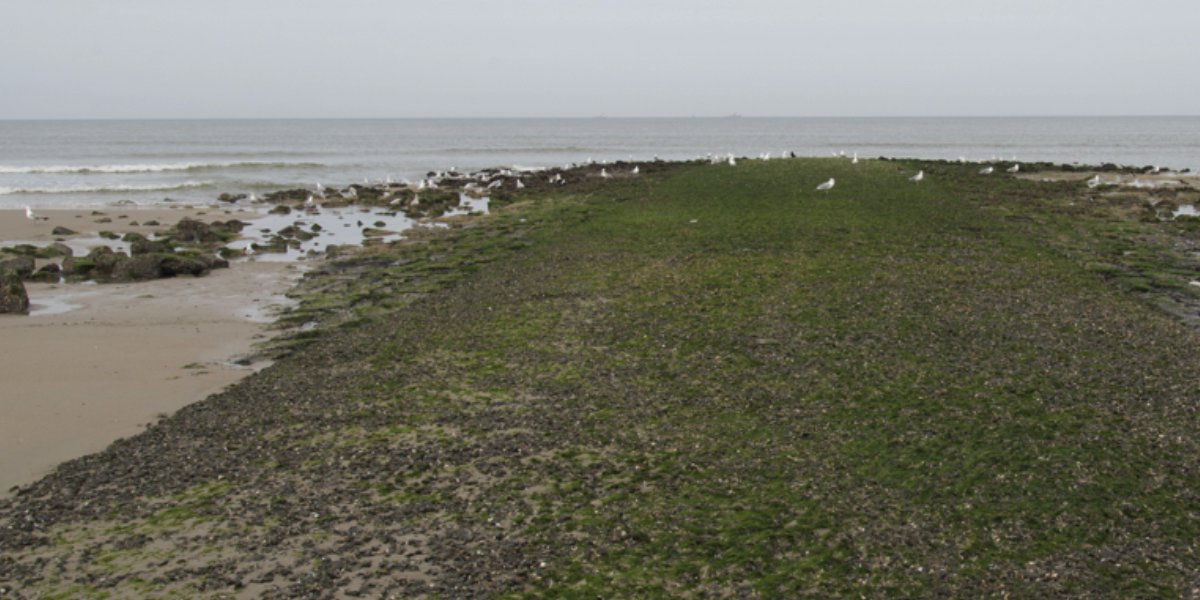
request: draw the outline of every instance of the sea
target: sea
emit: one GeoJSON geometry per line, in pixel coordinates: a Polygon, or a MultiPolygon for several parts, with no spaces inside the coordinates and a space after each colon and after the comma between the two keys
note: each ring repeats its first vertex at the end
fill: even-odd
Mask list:
{"type": "Polygon", "coordinates": [[[1063,163],[1153,166],[1177,170],[1200,170],[1200,117],[760,118],[736,117],[718,118],[211,120],[122,120],[0,121],[0,208],[68,208],[125,205],[152,206],[213,203],[220,194],[259,194],[290,188],[344,187],[352,183],[422,179],[428,172],[454,169],[464,172],[487,168],[534,169],[594,161],[689,160],[714,154],[828,156],[835,154],[898,158],[1040,161],[1063,163]]]}

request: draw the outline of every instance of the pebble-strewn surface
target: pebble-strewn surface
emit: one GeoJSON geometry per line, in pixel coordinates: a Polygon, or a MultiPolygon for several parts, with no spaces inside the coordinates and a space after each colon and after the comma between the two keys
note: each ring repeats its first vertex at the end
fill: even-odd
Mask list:
{"type": "Polygon", "coordinates": [[[1169,298],[1180,313],[1190,311],[1188,225],[1143,220],[1145,198],[1101,197],[1079,182],[977,181],[978,165],[822,159],[679,165],[609,180],[578,174],[571,185],[519,194],[488,216],[368,251],[309,274],[290,324],[317,324],[291,339],[279,362],[222,394],[197,403],[98,454],[74,461],[0,505],[0,598],[239,598],[746,597],[1188,597],[1200,584],[1195,515],[1200,514],[1195,350],[1200,338],[1188,324],[1151,304],[1169,298]],[[810,191],[832,175],[839,183],[827,194],[810,191]]]}

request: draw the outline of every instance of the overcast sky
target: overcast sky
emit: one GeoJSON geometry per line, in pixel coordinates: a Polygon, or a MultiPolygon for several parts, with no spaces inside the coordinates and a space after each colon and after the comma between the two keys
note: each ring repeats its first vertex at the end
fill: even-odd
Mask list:
{"type": "Polygon", "coordinates": [[[1200,0],[912,0],[697,0],[513,1],[255,0],[0,0],[0,119],[69,118],[486,117],[806,116],[1200,115],[1200,0]]]}

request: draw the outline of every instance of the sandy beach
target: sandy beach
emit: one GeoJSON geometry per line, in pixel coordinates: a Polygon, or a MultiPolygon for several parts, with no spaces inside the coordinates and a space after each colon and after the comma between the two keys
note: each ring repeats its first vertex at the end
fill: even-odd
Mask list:
{"type": "MultiPolygon", "coordinates": [[[[116,439],[136,434],[148,423],[228,386],[267,363],[237,365],[233,360],[272,333],[264,330],[275,308],[288,301],[280,295],[289,288],[304,268],[293,263],[237,261],[204,277],[184,277],[132,283],[25,284],[31,302],[30,315],[0,315],[0,460],[0,497],[8,497],[10,488],[36,480],[60,462],[101,450],[116,439]]],[[[92,215],[92,209],[37,211],[49,220],[36,222],[26,219],[23,211],[0,211],[0,246],[28,243],[43,246],[55,240],[50,231],[60,225],[79,232],[64,239],[79,254],[90,247],[113,243],[96,236],[99,231],[144,233],[165,229],[186,215],[201,220],[252,219],[255,212],[194,209],[121,209],[101,209],[106,215],[92,215]],[[160,227],[143,227],[145,221],[160,221],[160,227]],[[112,222],[95,223],[108,216],[112,222]]]]}

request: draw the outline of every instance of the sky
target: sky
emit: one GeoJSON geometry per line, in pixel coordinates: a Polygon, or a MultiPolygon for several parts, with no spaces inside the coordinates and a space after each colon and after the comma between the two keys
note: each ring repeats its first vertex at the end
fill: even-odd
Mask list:
{"type": "Polygon", "coordinates": [[[0,119],[259,118],[706,117],[715,116],[1001,116],[1200,115],[1200,3],[1196,0],[908,0],[606,0],[412,1],[356,0],[0,0],[0,119]]]}

